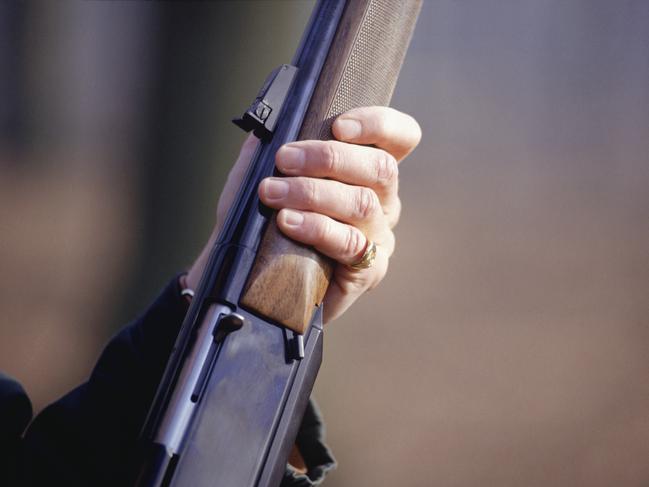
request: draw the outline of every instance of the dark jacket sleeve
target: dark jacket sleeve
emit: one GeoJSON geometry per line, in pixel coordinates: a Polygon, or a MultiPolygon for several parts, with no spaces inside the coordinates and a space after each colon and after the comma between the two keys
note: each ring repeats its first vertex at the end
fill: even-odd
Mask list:
{"type": "Polygon", "coordinates": [[[16,483],[18,474],[20,470],[21,450],[21,437],[22,433],[32,417],[32,406],[22,386],[14,380],[0,373],[0,485],[12,485],[16,483]]]}
{"type": "Polygon", "coordinates": [[[126,327],[113,338],[101,355],[88,381],[42,411],[31,424],[24,439],[25,484],[30,485],[123,485],[128,476],[140,429],[144,421],[169,354],[187,309],[187,303],[179,295],[177,279],[174,279],[145,313],[131,325],[126,327]]]}
{"type": "MultiPolygon", "coordinates": [[[[24,437],[21,470],[24,485],[111,486],[128,485],[139,434],[178,332],[188,308],[186,300],[180,296],[178,280],[174,278],[150,308],[136,321],[122,330],[106,347],[88,381],[42,411],[31,424],[24,437]]],[[[288,468],[282,486],[316,485],[335,464],[322,440],[321,420],[314,406],[310,405],[298,438],[298,444],[309,467],[308,475],[296,475],[288,468]]]]}
{"type": "Polygon", "coordinates": [[[308,469],[306,474],[299,473],[291,467],[287,467],[281,487],[308,487],[320,485],[324,480],[327,473],[336,467],[336,462],[329,449],[324,442],[324,426],[321,415],[315,403],[312,399],[308,405],[299,431],[296,440],[296,444],[308,469]]]}

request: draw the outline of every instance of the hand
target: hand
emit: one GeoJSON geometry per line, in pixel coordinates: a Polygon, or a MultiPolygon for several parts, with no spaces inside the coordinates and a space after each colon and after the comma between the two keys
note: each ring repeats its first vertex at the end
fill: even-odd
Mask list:
{"type": "MultiPolygon", "coordinates": [[[[388,107],[364,107],[349,111],[337,118],[332,128],[336,141],[302,141],[289,143],[280,148],[276,155],[276,165],[280,172],[288,177],[268,177],[260,184],[259,195],[263,203],[278,210],[277,221],[280,230],[294,240],[309,245],[336,261],[333,277],[324,300],[324,321],[328,322],[340,316],[355,300],[382,280],[387,272],[389,258],[394,250],[395,239],[392,230],[398,221],[401,208],[398,192],[398,165],[417,145],[421,137],[420,125],[411,117],[388,107]],[[376,261],[370,269],[354,270],[348,266],[359,261],[370,239],[377,245],[376,261]]],[[[217,226],[212,238],[216,236],[242,179],[256,145],[256,139],[248,138],[234,167],[229,176],[217,210],[217,226]]],[[[207,259],[205,250],[188,273],[187,282],[190,287],[195,287],[207,259]]]]}

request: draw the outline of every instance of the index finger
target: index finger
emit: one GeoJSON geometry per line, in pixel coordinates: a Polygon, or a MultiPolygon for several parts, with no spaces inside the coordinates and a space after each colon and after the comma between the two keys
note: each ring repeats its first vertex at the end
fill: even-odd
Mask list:
{"type": "Polygon", "coordinates": [[[368,145],[372,144],[390,153],[399,161],[406,157],[418,144],[421,138],[421,128],[414,118],[393,108],[380,106],[372,106],[353,109],[340,115],[334,122],[332,126],[332,131],[335,137],[339,140],[352,143],[368,145]]]}

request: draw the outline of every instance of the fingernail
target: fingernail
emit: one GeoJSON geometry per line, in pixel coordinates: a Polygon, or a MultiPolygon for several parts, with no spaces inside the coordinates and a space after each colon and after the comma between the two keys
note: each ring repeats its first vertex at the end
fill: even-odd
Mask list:
{"type": "Polygon", "coordinates": [[[293,227],[298,227],[304,222],[304,217],[302,213],[289,209],[284,209],[282,212],[284,221],[286,225],[293,227]]]}
{"type": "Polygon", "coordinates": [[[281,178],[269,178],[264,181],[264,189],[263,187],[264,195],[269,199],[280,199],[286,196],[289,190],[289,184],[281,178]]]}
{"type": "Polygon", "coordinates": [[[335,122],[338,133],[344,139],[354,139],[360,136],[361,132],[361,124],[357,120],[349,119],[339,119],[335,122]]]}
{"type": "Polygon", "coordinates": [[[297,147],[287,146],[283,146],[278,153],[278,168],[285,170],[297,170],[303,168],[305,161],[305,153],[303,149],[297,147]]]}

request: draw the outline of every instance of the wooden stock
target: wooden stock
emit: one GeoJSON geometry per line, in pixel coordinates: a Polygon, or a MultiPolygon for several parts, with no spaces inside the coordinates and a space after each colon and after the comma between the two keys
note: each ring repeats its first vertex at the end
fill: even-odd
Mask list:
{"type": "Polygon", "coordinates": [[[266,230],[252,271],[242,295],[241,304],[299,333],[303,333],[310,322],[315,308],[320,305],[329,282],[332,266],[329,260],[308,247],[297,243],[284,236],[279,230],[273,217],[266,230]]]}
{"type": "MultiPolygon", "coordinates": [[[[373,105],[387,105],[390,100],[421,4],[421,0],[349,0],[344,12],[309,106],[298,140],[314,139],[327,140],[332,139],[331,124],[338,115],[355,107],[373,105]]],[[[298,333],[305,332],[317,307],[322,303],[332,272],[334,263],[311,248],[290,240],[279,231],[273,216],[264,235],[256,260],[241,297],[241,305],[298,333]]]]}

